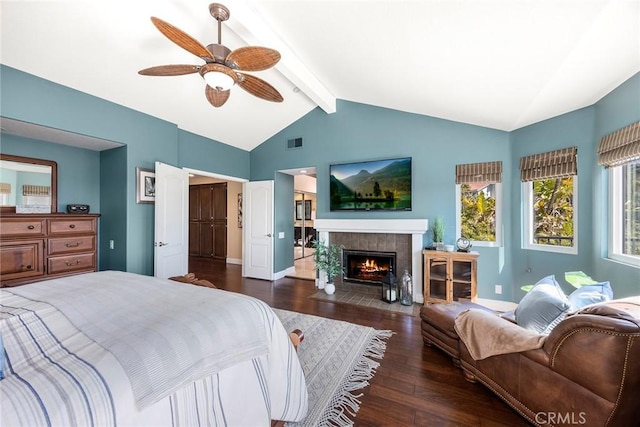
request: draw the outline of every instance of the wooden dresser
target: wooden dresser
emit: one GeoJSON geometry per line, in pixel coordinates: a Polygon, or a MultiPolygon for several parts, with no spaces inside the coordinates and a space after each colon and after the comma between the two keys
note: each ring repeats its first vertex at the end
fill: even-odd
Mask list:
{"type": "Polygon", "coordinates": [[[97,270],[97,221],[100,214],[85,214],[79,215],[56,213],[58,214],[3,214],[0,220],[0,287],[14,286],[47,279],[97,270]]]}

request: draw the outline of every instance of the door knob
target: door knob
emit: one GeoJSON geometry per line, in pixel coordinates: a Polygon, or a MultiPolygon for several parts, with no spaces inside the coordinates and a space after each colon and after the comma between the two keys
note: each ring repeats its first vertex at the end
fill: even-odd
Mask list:
{"type": "Polygon", "coordinates": [[[160,242],[156,243],[156,246],[159,247],[165,246],[169,244],[168,243],[160,242]]]}
{"type": "Polygon", "coordinates": [[[272,235],[273,234],[269,233],[265,235],[268,237],[272,237],[272,235]]]}

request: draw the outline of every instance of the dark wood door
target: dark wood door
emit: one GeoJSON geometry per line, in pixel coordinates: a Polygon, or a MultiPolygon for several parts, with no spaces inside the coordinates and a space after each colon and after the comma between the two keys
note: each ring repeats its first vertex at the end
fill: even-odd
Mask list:
{"type": "Polygon", "coordinates": [[[206,257],[221,259],[226,259],[227,239],[226,235],[227,219],[227,183],[207,184],[190,186],[189,216],[190,220],[189,229],[189,256],[206,257]]]}

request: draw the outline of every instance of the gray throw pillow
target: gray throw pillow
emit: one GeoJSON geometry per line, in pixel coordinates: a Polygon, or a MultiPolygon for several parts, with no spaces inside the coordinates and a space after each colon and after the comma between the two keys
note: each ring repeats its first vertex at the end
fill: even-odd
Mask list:
{"type": "Polygon", "coordinates": [[[519,326],[547,335],[559,322],[563,320],[570,308],[570,305],[566,296],[552,274],[542,279],[522,298],[515,311],[515,316],[516,322],[519,326]]]}
{"type": "Polygon", "coordinates": [[[569,295],[568,300],[571,306],[571,311],[576,311],[588,305],[608,301],[613,299],[613,291],[608,281],[604,282],[584,285],[574,291],[569,295]]]}

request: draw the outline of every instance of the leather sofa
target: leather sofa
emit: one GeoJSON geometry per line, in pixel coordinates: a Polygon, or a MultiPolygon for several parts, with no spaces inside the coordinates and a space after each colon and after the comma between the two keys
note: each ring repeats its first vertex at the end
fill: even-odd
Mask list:
{"type": "Polygon", "coordinates": [[[581,425],[590,426],[635,426],[640,418],[640,296],[588,306],[564,318],[547,336],[541,348],[519,352],[501,354],[474,361],[467,346],[458,338],[454,328],[455,316],[470,308],[487,309],[473,303],[427,304],[421,310],[422,334],[425,345],[435,345],[453,357],[454,363],[462,368],[465,378],[472,382],[479,381],[491,390],[531,423],[541,426],[581,425]]]}

